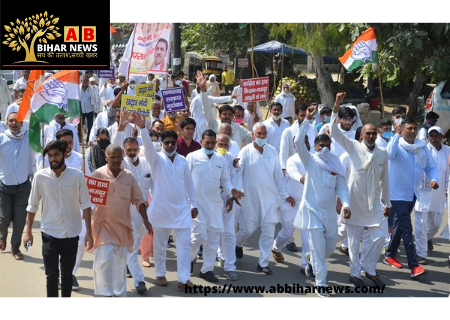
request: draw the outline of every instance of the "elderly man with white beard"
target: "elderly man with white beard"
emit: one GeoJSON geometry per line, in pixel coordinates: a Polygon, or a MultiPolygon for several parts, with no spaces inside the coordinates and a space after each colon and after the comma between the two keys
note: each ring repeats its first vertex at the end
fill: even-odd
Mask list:
{"type": "Polygon", "coordinates": [[[351,215],[349,204],[349,193],[345,177],[345,172],[338,158],[330,152],[331,139],[326,135],[317,136],[314,143],[316,153],[310,154],[304,142],[309,125],[316,111],[316,107],[312,106],[306,110],[306,120],[300,126],[299,131],[295,138],[295,145],[306,172],[304,189],[300,208],[294,221],[294,226],[303,230],[307,230],[310,249],[306,256],[308,274],[312,269],[316,277],[317,294],[321,297],[328,297],[329,293],[326,287],[327,265],[326,260],[335,249],[338,236],[335,200],[337,196],[342,200],[344,219],[349,219],[351,215]]]}
{"type": "Polygon", "coordinates": [[[339,107],[345,97],[345,93],[337,93],[336,99],[330,123],[331,123],[330,136],[336,140],[348,154],[351,163],[349,184],[350,194],[350,204],[352,208],[352,219],[345,221],[348,228],[348,235],[351,281],[357,287],[364,287],[365,283],[361,278],[361,267],[366,273],[366,277],[372,281],[378,287],[383,287],[383,283],[377,276],[376,267],[385,239],[385,232],[387,228],[387,221],[382,218],[390,215],[390,195],[388,158],[387,151],[376,146],[377,128],[372,124],[363,125],[361,142],[349,138],[339,130],[336,120],[339,107]],[[365,251],[363,266],[361,266],[359,253],[361,241],[366,228],[371,241],[364,241],[362,250],[365,251]]]}
{"type": "Polygon", "coordinates": [[[246,196],[242,201],[242,212],[239,224],[239,230],[236,235],[236,258],[241,259],[243,256],[243,246],[247,239],[260,227],[261,231],[259,242],[260,255],[257,268],[258,271],[268,275],[272,274],[272,270],[268,266],[274,238],[275,225],[278,221],[277,212],[280,205],[280,200],[286,200],[293,208],[295,205],[295,201],[286,191],[283,175],[275,148],[266,143],[267,139],[267,127],[261,122],[257,122],[253,128],[253,135],[254,141],[242,149],[238,156],[237,183],[238,189],[241,185],[246,196]]]}

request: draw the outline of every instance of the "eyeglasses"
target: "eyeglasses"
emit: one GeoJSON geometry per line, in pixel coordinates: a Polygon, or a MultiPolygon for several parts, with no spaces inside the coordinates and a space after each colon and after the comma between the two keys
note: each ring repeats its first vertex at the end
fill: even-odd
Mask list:
{"type": "Polygon", "coordinates": [[[175,146],[176,145],[176,141],[163,141],[164,145],[168,146],[169,145],[175,146]]]}

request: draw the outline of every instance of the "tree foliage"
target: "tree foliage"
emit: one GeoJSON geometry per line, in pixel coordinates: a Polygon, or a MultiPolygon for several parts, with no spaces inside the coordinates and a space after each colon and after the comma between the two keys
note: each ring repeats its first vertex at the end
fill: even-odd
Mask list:
{"type": "MultiPolygon", "coordinates": [[[[241,25],[237,23],[188,23],[180,25],[181,32],[182,48],[186,48],[186,51],[196,51],[205,54],[216,54],[221,51],[223,54],[238,55],[245,55],[247,48],[251,47],[250,28],[249,24],[241,25]]],[[[252,23],[253,33],[253,40],[255,46],[270,40],[269,35],[269,30],[262,24],[252,23]]]]}

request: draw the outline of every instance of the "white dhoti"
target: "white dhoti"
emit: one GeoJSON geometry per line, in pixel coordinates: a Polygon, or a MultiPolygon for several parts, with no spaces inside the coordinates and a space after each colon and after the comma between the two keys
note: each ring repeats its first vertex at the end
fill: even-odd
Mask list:
{"type": "Polygon", "coordinates": [[[133,218],[132,220],[133,234],[134,243],[133,244],[133,248],[132,252],[127,252],[127,264],[134,281],[134,286],[138,288],[139,282],[144,282],[144,275],[138,260],[138,253],[142,237],[139,237],[133,218]]]}
{"type": "MultiPolygon", "coordinates": [[[[82,219],[82,230],[79,236],[78,246],[76,258],[76,261],[72,274],[75,275],[77,270],[79,267],[83,258],[85,251],[85,242],[86,228],[84,219],[82,219]]],[[[83,211],[81,211],[81,214],[83,218],[83,211]]]]}
{"type": "Polygon", "coordinates": [[[310,248],[311,256],[311,262],[315,276],[316,286],[326,286],[327,266],[326,259],[332,254],[336,247],[338,235],[336,231],[333,236],[325,236],[325,229],[308,229],[308,239],[310,248]]]}
{"type": "MultiPolygon", "coordinates": [[[[276,223],[267,223],[263,222],[261,226],[261,233],[259,241],[259,247],[260,251],[259,264],[262,267],[268,267],[271,251],[273,245],[275,228],[276,223]]],[[[250,221],[246,218],[245,213],[241,217],[240,225],[239,226],[239,230],[236,235],[236,246],[242,247],[250,236],[254,233],[259,226],[259,221],[250,221]]]]}
{"type": "Polygon", "coordinates": [[[227,213],[225,208],[222,214],[223,223],[224,227],[224,233],[221,233],[220,236],[219,247],[217,256],[219,260],[224,260],[224,271],[235,271],[236,269],[235,263],[236,259],[235,249],[236,245],[235,219],[235,206],[231,211],[227,213]]]}
{"type": "Polygon", "coordinates": [[[435,236],[441,225],[443,221],[443,213],[437,212],[432,211],[428,212],[415,211],[415,237],[416,249],[417,255],[423,258],[427,257],[428,244],[426,243],[430,240],[435,236]]]}
{"type": "Polygon", "coordinates": [[[220,236],[220,232],[212,230],[209,230],[206,225],[194,219],[193,223],[194,225],[192,230],[191,239],[192,246],[191,261],[195,259],[197,253],[201,245],[203,245],[203,262],[201,270],[202,274],[214,270],[214,264],[217,252],[219,246],[220,236]]]}
{"type": "Polygon", "coordinates": [[[385,230],[379,226],[373,227],[368,227],[366,233],[363,226],[348,225],[349,252],[350,264],[350,272],[352,277],[361,278],[361,268],[369,274],[375,276],[376,274],[376,265],[379,259],[385,240],[385,230]],[[360,258],[360,246],[361,240],[363,240],[362,249],[364,255],[360,258]]]}
{"type": "MultiPolygon", "coordinates": [[[[174,229],[177,240],[176,250],[177,254],[177,266],[178,282],[185,284],[189,280],[190,272],[190,266],[192,249],[191,242],[191,229],[187,228],[181,228],[179,229],[174,229]]],[[[154,227],[153,230],[154,235],[153,244],[154,250],[155,272],[156,276],[161,277],[166,275],[166,262],[167,240],[173,228],[160,228],[154,227]]]]}
{"type": "MultiPolygon", "coordinates": [[[[341,246],[347,248],[348,248],[349,244],[348,239],[348,232],[347,225],[343,223],[339,223],[341,224],[338,224],[338,237],[337,242],[341,242],[341,246]]],[[[341,214],[343,214],[342,212],[341,214]]]]}
{"type": "Polygon", "coordinates": [[[127,247],[109,244],[103,244],[99,247],[94,249],[94,261],[93,265],[94,281],[94,291],[96,295],[105,296],[113,296],[126,297],[126,273],[127,247]]]}

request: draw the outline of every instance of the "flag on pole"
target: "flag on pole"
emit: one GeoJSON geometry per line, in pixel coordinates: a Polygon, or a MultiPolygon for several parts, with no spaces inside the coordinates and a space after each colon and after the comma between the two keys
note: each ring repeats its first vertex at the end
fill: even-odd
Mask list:
{"type": "Polygon", "coordinates": [[[44,76],[44,70],[31,70],[25,91],[18,112],[17,117],[17,121],[22,121],[28,118],[30,107],[31,100],[33,95],[40,83],[44,82],[45,77],[44,76]]]}
{"type": "Polygon", "coordinates": [[[79,96],[79,72],[76,70],[68,70],[57,73],[46,79],[43,83],[39,84],[32,97],[29,109],[31,111],[29,135],[30,139],[30,147],[37,152],[41,152],[42,148],[40,138],[40,134],[41,130],[40,125],[41,122],[48,123],[53,120],[56,114],[62,114],[73,118],[80,117],[81,110],[79,96]]]}
{"type": "Polygon", "coordinates": [[[110,41],[112,38],[112,34],[118,31],[110,24],[110,41]]]}
{"type": "Polygon", "coordinates": [[[341,57],[339,59],[342,64],[348,71],[352,71],[357,68],[363,65],[367,64],[378,63],[378,58],[377,45],[375,31],[373,28],[369,28],[364,32],[363,32],[353,44],[351,48],[341,57]]]}

